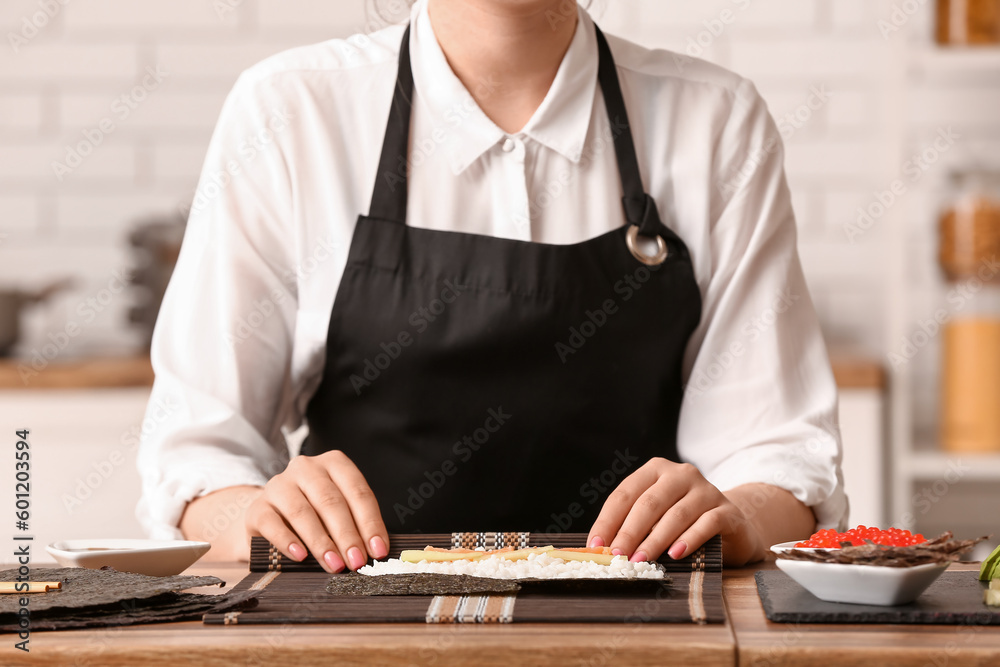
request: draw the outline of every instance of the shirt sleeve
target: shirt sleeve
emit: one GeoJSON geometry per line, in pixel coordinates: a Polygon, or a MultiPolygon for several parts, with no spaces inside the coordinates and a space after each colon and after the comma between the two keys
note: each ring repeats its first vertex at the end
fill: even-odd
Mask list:
{"type": "Polygon", "coordinates": [[[733,111],[718,140],[710,238],[710,280],[703,288],[702,321],[690,340],[685,359],[686,387],[678,433],[679,455],[699,468],[706,478],[723,491],[748,483],[763,483],[786,489],[815,512],[819,527],[844,527],[848,509],[841,472],[841,445],[837,417],[837,391],[819,325],[797,254],[795,222],[783,168],[783,147],[780,135],[761,97],[750,83],[744,80],[735,91],[733,111]]]}
{"type": "Polygon", "coordinates": [[[282,156],[282,131],[295,121],[285,109],[266,103],[260,82],[250,84],[244,75],[228,97],[211,142],[176,266],[162,305],[150,347],[155,379],[137,458],[143,489],[136,515],[151,537],[172,539],[181,536],[177,526],[187,502],[197,497],[232,485],[261,485],[287,465],[288,453],[281,425],[292,404],[289,376],[297,302],[293,255],[290,178],[282,156]]]}

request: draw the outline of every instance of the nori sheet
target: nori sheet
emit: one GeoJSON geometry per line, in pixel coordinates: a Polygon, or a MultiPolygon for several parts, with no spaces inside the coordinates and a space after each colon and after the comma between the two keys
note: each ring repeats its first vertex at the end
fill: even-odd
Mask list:
{"type": "MultiPolygon", "coordinates": [[[[222,613],[256,607],[261,591],[244,590],[218,595],[185,594],[171,593],[138,601],[129,600],[116,604],[90,608],[68,608],[32,613],[30,619],[30,631],[54,630],[121,626],[192,620],[200,620],[207,613],[222,613]]],[[[0,614],[0,633],[8,632],[13,633],[19,630],[18,621],[12,613],[0,614]]]]}
{"type": "MultiPolygon", "coordinates": [[[[111,569],[97,570],[78,568],[33,568],[30,576],[32,581],[62,581],[64,588],[43,593],[1,595],[0,600],[0,632],[15,632],[19,630],[19,598],[29,598],[30,630],[117,626],[159,622],[199,619],[206,613],[222,613],[255,605],[260,591],[231,591],[222,595],[206,595],[179,592],[195,587],[225,584],[220,578],[209,576],[185,576],[157,577],[119,572],[111,569]]],[[[18,575],[16,570],[0,571],[0,580],[16,581],[18,575]]]]}
{"type": "MultiPolygon", "coordinates": [[[[115,604],[124,600],[151,598],[164,594],[202,586],[225,585],[222,580],[213,576],[184,576],[157,577],[116,571],[111,569],[59,568],[32,568],[30,578],[34,581],[62,581],[62,589],[28,595],[31,601],[29,607],[33,613],[46,609],[92,607],[109,604],[115,604]]],[[[18,611],[20,594],[0,595],[0,615],[18,611]]],[[[0,581],[16,581],[19,575],[16,569],[0,571],[0,581]]]]}
{"type": "Polygon", "coordinates": [[[663,579],[603,579],[581,578],[505,580],[473,576],[431,573],[416,573],[373,575],[361,575],[354,572],[331,576],[326,590],[334,595],[351,596],[443,595],[513,594],[523,590],[527,592],[577,592],[592,594],[642,591],[668,585],[672,582],[668,576],[663,579]]]}
{"type": "Polygon", "coordinates": [[[351,573],[331,576],[326,590],[334,595],[351,596],[422,595],[468,595],[517,593],[521,588],[517,581],[486,578],[466,575],[456,575],[429,573],[390,574],[373,576],[351,573]]]}

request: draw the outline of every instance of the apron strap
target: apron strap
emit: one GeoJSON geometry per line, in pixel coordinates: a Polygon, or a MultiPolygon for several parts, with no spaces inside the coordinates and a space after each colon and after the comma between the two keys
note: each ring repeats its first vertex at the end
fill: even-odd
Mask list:
{"type": "MultiPolygon", "coordinates": [[[[407,203],[409,131],[414,87],[409,50],[410,26],[404,32],[400,50],[397,79],[388,120],[369,213],[369,217],[398,222],[405,225],[407,203]]],[[[612,53],[602,31],[595,25],[599,56],[598,77],[612,131],[617,162],[624,195],[622,200],[626,218],[629,224],[638,226],[642,235],[655,236],[661,232],[661,223],[654,201],[644,191],[627,113],[612,53]]]]}
{"type": "Polygon", "coordinates": [[[410,58],[409,42],[410,28],[408,25],[404,33],[400,50],[397,79],[386,130],[369,213],[369,217],[405,224],[408,192],[408,154],[410,121],[414,86],[410,58]]]}
{"type": "Polygon", "coordinates": [[[623,190],[623,205],[626,218],[629,224],[639,226],[643,235],[654,236],[659,233],[660,221],[654,202],[645,192],[643,187],[626,107],[622,93],[615,63],[610,48],[602,31],[595,25],[599,56],[598,77],[605,103],[606,111],[612,132],[619,173],[623,190]]]}

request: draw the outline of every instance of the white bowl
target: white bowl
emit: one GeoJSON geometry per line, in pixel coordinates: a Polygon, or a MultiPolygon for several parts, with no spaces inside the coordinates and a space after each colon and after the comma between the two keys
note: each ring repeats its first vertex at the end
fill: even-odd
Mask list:
{"type": "MultiPolygon", "coordinates": [[[[906,604],[915,600],[947,569],[951,562],[933,563],[909,567],[893,567],[831,563],[777,559],[777,566],[784,572],[816,597],[824,601],[888,606],[906,604]]],[[[794,548],[795,541],[771,546],[771,552],[778,553],[794,548]]],[[[819,551],[822,549],[801,549],[805,551],[819,551]]]]}
{"type": "Polygon", "coordinates": [[[55,542],[46,547],[47,552],[60,564],[67,567],[81,567],[93,569],[109,566],[119,571],[156,576],[169,576],[179,574],[210,550],[210,544],[206,542],[162,540],[124,539],[82,539],[55,542]]]}

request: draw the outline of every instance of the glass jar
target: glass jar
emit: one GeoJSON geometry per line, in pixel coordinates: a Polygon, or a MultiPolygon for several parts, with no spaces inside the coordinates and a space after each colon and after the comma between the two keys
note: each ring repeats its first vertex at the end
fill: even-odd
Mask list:
{"type": "Polygon", "coordinates": [[[947,295],[947,318],[944,323],[941,418],[941,438],[944,449],[960,452],[1000,452],[1000,262],[1000,174],[979,171],[956,174],[952,178],[957,190],[953,205],[942,214],[939,227],[939,260],[949,283],[947,295]]]}
{"type": "Polygon", "coordinates": [[[984,264],[1000,254],[1000,172],[977,171],[953,172],[951,179],[953,188],[956,192],[952,205],[944,211],[939,222],[939,260],[947,278],[953,281],[978,275],[984,264]]]}
{"type": "Polygon", "coordinates": [[[1000,44],[1000,0],[937,0],[936,41],[943,45],[983,45],[1000,44]]]}

